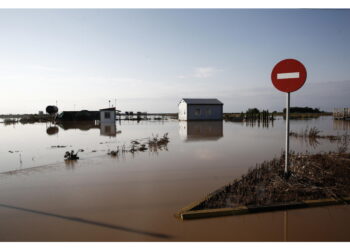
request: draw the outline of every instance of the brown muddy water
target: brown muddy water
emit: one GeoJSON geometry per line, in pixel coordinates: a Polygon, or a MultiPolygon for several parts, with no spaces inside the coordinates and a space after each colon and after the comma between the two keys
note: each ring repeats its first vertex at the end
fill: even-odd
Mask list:
{"type": "MultiPolygon", "coordinates": [[[[285,127],[284,121],[280,118],[268,126],[226,122],[179,122],[175,120],[161,121],[123,121],[111,127],[98,126],[93,123],[71,124],[56,126],[43,123],[30,124],[0,125],[1,142],[0,147],[0,240],[5,241],[346,241],[350,240],[350,208],[345,205],[272,212],[189,221],[180,221],[173,216],[179,209],[238,178],[257,163],[271,159],[283,152],[285,127]],[[117,158],[107,155],[108,150],[112,150],[135,139],[146,138],[157,134],[161,136],[168,131],[170,141],[166,150],[155,152],[139,152],[117,158]],[[77,162],[68,164],[63,161],[65,151],[83,149],[77,162]]],[[[317,127],[326,135],[341,135],[350,131],[349,122],[333,121],[332,117],[321,117],[316,119],[304,120],[291,120],[291,130],[298,132],[308,127],[317,127]]],[[[291,137],[291,150],[298,152],[325,152],[337,150],[338,143],[320,139],[317,144],[291,137]]]]}

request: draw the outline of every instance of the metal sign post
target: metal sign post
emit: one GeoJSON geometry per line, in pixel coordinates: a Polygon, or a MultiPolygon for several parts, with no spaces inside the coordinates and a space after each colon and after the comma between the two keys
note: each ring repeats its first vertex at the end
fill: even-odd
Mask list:
{"type": "Polygon", "coordinates": [[[302,87],[306,80],[307,74],[306,70],[303,64],[298,61],[294,59],[285,59],[276,64],[272,71],[271,75],[271,79],[274,86],[279,90],[287,93],[286,98],[286,134],[285,157],[285,163],[284,174],[286,178],[289,174],[288,170],[289,156],[289,133],[290,127],[289,120],[290,98],[290,93],[295,91],[302,87]]]}
{"type": "Polygon", "coordinates": [[[289,122],[289,117],[290,99],[290,94],[289,91],[286,95],[286,138],[285,155],[285,166],[284,173],[286,177],[288,174],[288,167],[289,149],[289,133],[290,129],[289,122]]]}

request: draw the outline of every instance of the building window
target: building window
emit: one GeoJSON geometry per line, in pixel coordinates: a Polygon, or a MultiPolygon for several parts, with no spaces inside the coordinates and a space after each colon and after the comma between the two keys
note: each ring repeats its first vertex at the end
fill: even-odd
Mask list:
{"type": "Polygon", "coordinates": [[[201,113],[199,108],[195,109],[195,116],[200,116],[201,113]]]}
{"type": "Polygon", "coordinates": [[[212,110],[210,109],[211,108],[207,109],[207,116],[210,116],[212,114],[212,110]]]}
{"type": "Polygon", "coordinates": [[[109,112],[105,112],[104,115],[105,120],[106,119],[110,119],[110,113],[109,112]]]}

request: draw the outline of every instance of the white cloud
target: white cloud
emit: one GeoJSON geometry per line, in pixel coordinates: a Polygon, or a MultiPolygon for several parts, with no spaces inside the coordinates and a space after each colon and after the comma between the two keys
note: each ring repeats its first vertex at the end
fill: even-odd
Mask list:
{"type": "Polygon", "coordinates": [[[211,77],[216,74],[219,70],[213,67],[199,67],[197,68],[196,68],[193,76],[197,78],[207,78],[211,77]]]}
{"type": "Polygon", "coordinates": [[[32,70],[44,71],[57,72],[66,72],[66,70],[59,68],[43,65],[31,65],[26,68],[28,68],[32,70]]]}
{"type": "Polygon", "coordinates": [[[179,75],[178,78],[183,79],[188,78],[188,76],[183,75],[179,75]]]}
{"type": "Polygon", "coordinates": [[[179,75],[178,77],[179,79],[194,78],[208,78],[213,76],[218,72],[223,70],[218,69],[214,67],[198,67],[196,68],[195,68],[192,74],[188,75],[179,75]]]}

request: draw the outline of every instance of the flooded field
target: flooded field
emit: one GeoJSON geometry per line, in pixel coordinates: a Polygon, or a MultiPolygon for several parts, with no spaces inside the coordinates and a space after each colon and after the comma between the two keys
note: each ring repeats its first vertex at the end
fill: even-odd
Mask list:
{"type": "MultiPolygon", "coordinates": [[[[251,124],[227,122],[180,122],[176,120],[154,121],[118,121],[115,126],[102,126],[91,122],[54,125],[46,123],[0,125],[1,142],[0,147],[0,241],[6,241],[274,241],[334,241],[349,241],[350,210],[348,206],[334,206],[209,219],[193,221],[180,221],[173,216],[181,208],[239,177],[256,164],[280,155],[284,148],[285,122],[280,116],[273,123],[266,124],[260,123],[251,124]],[[131,153],[118,157],[107,155],[108,151],[130,144],[131,140],[148,138],[156,135],[161,136],[167,132],[169,137],[168,147],[162,150],[131,153]],[[65,151],[79,151],[80,161],[66,163],[63,158],[65,151]]],[[[315,119],[303,120],[291,120],[291,130],[297,132],[316,126],[325,135],[342,135],[350,131],[350,122],[334,121],[329,115],[315,119]]],[[[303,139],[291,137],[291,150],[298,152],[320,152],[337,151],[339,144],[323,138],[312,142],[303,139]]]]}

